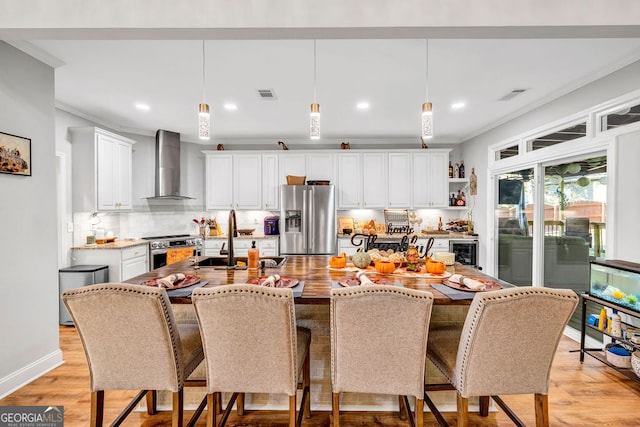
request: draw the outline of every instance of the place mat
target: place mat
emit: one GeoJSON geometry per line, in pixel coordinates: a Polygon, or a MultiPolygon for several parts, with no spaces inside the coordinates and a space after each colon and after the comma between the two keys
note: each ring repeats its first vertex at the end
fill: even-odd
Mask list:
{"type": "MultiPolygon", "coordinates": [[[[342,286],[347,287],[360,286],[360,281],[357,277],[353,276],[349,276],[339,279],[337,283],[342,286]]],[[[369,277],[372,283],[376,285],[393,285],[393,282],[391,280],[381,277],[369,277]]]]}
{"type": "MultiPolygon", "coordinates": [[[[200,282],[200,276],[185,274],[185,279],[179,280],[174,283],[172,288],[164,288],[168,290],[173,289],[178,289],[188,287],[200,282]]],[[[140,285],[155,287],[163,287],[158,283],[165,277],[159,277],[151,279],[141,282],[140,281],[140,285]]]]}
{"type": "Polygon", "coordinates": [[[207,281],[202,281],[190,286],[177,289],[171,289],[167,290],[167,295],[170,297],[190,297],[194,289],[199,288],[207,284],[207,281]]]}
{"type": "MultiPolygon", "coordinates": [[[[287,277],[282,275],[274,287],[279,288],[293,288],[299,283],[298,279],[287,277]]],[[[249,284],[260,285],[271,276],[262,276],[248,279],[247,282],[249,284]]]]}
{"type": "MultiPolygon", "coordinates": [[[[340,289],[346,287],[337,282],[331,282],[331,288],[334,289],[340,289]]],[[[390,286],[403,287],[403,285],[397,282],[387,284],[390,286]]]]}
{"type": "Polygon", "coordinates": [[[463,291],[470,292],[483,292],[502,289],[503,287],[498,283],[491,281],[479,279],[471,279],[481,283],[485,285],[485,289],[473,289],[466,286],[466,285],[455,282],[449,280],[445,280],[441,283],[446,286],[463,291]]]}
{"type": "Polygon", "coordinates": [[[452,300],[472,300],[477,292],[473,292],[457,290],[446,286],[441,284],[431,284],[431,288],[432,287],[448,297],[452,300]]]}
{"type": "Polygon", "coordinates": [[[304,281],[300,281],[297,285],[291,288],[293,292],[293,297],[296,298],[301,297],[304,289],[304,285],[305,283],[304,281]]]}

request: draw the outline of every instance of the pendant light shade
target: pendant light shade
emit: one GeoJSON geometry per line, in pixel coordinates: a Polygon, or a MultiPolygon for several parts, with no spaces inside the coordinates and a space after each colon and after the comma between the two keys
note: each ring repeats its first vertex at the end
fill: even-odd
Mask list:
{"type": "Polygon", "coordinates": [[[310,137],[312,140],[316,140],[320,139],[320,105],[316,101],[316,92],[317,72],[316,57],[317,59],[316,50],[316,40],[314,40],[314,103],[311,104],[310,117],[310,137]]]}
{"type": "Polygon", "coordinates": [[[423,139],[429,139],[433,137],[433,124],[432,105],[429,101],[422,104],[421,125],[422,130],[421,135],[423,139]]]}
{"type": "Polygon", "coordinates": [[[210,140],[210,119],[209,106],[206,102],[206,90],[205,67],[205,42],[203,39],[202,46],[202,71],[203,93],[203,102],[199,104],[198,121],[198,131],[199,139],[204,140],[210,140]]]}
{"type": "Polygon", "coordinates": [[[422,139],[429,139],[433,138],[433,124],[432,103],[428,101],[429,97],[429,82],[428,75],[429,71],[428,54],[428,38],[426,41],[426,56],[425,54],[426,62],[425,67],[426,89],[426,97],[427,101],[422,104],[421,121],[421,135],[422,139]]]}
{"type": "Polygon", "coordinates": [[[310,138],[315,140],[320,138],[320,106],[316,103],[311,104],[310,117],[310,138]]]}
{"type": "Polygon", "coordinates": [[[201,103],[199,106],[198,120],[199,138],[203,140],[210,140],[210,122],[209,105],[205,103],[201,103]]]}

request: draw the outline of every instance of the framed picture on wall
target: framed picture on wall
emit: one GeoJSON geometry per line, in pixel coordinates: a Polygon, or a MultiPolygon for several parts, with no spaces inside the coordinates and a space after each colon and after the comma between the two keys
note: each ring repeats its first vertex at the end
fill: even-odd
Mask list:
{"type": "Polygon", "coordinates": [[[29,176],[32,176],[31,167],[31,139],[8,134],[0,132],[0,173],[29,176]]]}

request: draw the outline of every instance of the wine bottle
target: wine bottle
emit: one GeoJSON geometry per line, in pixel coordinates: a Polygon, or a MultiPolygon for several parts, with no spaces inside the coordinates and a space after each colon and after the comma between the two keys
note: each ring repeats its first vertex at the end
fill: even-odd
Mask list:
{"type": "Polygon", "coordinates": [[[453,178],[453,168],[452,163],[450,160],[449,163],[448,170],[449,178],[453,178]]]}
{"type": "Polygon", "coordinates": [[[464,162],[462,159],[461,162],[459,169],[459,177],[461,178],[465,178],[465,169],[464,162]]]}

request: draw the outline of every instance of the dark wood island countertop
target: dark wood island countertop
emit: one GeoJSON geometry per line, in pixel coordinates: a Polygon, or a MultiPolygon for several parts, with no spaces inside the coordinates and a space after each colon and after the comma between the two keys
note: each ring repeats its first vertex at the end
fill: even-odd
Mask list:
{"type": "MultiPolygon", "coordinates": [[[[196,271],[193,266],[192,259],[181,261],[149,272],[125,281],[129,283],[137,284],[150,279],[162,277],[176,273],[193,274],[208,282],[207,287],[219,285],[238,283],[245,283],[252,278],[274,274],[294,278],[305,282],[304,289],[302,295],[296,298],[296,304],[329,304],[331,287],[342,277],[355,275],[355,273],[346,271],[335,271],[327,268],[329,256],[287,256],[286,263],[280,268],[268,268],[264,270],[251,270],[247,269],[229,270],[216,269],[212,267],[201,267],[196,271]]],[[[469,305],[471,300],[452,300],[431,286],[430,283],[440,283],[431,279],[393,275],[385,277],[408,288],[429,291],[434,295],[434,304],[443,305],[469,305]]],[[[456,273],[471,277],[494,281],[507,286],[511,285],[482,273],[478,270],[457,263],[453,266],[456,273]]],[[[190,298],[172,298],[172,303],[190,303],[190,298]]],[[[208,257],[199,257],[203,259],[208,257]]]]}

